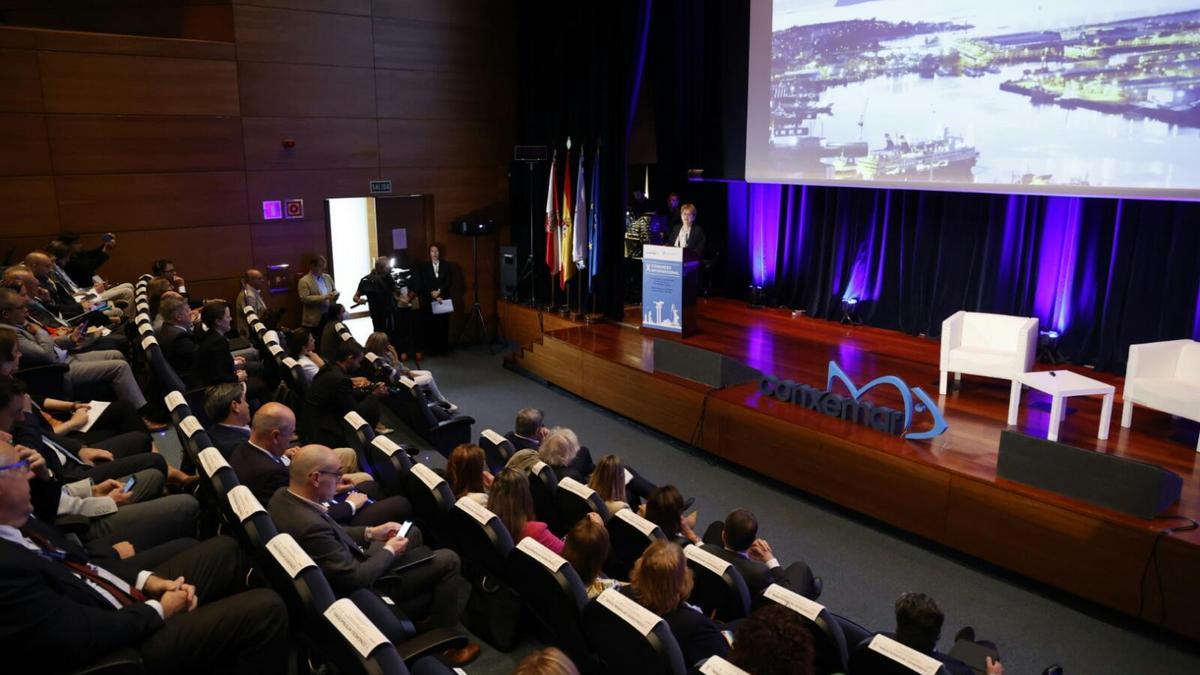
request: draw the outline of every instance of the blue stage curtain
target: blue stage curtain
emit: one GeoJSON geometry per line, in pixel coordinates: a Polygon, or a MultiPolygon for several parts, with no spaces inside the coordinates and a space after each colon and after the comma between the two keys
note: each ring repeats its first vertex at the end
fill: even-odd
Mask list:
{"type": "Polygon", "coordinates": [[[844,299],[856,298],[859,318],[870,325],[938,337],[942,320],[957,310],[965,310],[1039,317],[1042,331],[1058,331],[1060,352],[1072,361],[1122,373],[1130,344],[1191,337],[1200,340],[1200,205],[1182,202],[771,185],[734,183],[729,185],[730,290],[740,291],[750,284],[764,285],[772,303],[805,310],[814,317],[839,320],[844,299]]]}

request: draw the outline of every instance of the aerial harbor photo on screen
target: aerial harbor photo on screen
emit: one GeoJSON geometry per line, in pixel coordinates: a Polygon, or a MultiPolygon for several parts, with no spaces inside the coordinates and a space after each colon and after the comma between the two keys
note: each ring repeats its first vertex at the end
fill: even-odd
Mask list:
{"type": "Polygon", "coordinates": [[[1200,2],[1171,0],[1007,0],[991,3],[974,0],[775,0],[773,7],[768,160],[773,174],[784,179],[1050,185],[1096,188],[1199,189],[1200,178],[1200,2]]]}

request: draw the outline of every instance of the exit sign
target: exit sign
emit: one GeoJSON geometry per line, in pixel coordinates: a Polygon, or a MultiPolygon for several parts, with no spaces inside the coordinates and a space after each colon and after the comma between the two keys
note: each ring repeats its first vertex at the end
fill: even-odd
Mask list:
{"type": "Polygon", "coordinates": [[[374,195],[379,194],[388,194],[392,192],[392,180],[374,180],[369,183],[370,194],[374,195]]]}

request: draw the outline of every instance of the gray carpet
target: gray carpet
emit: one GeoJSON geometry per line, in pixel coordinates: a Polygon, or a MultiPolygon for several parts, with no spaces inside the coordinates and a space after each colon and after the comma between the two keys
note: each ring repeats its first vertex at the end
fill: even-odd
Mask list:
{"type": "MultiPolygon", "coordinates": [[[[997,642],[1008,675],[1038,674],[1049,664],[1061,664],[1068,675],[1129,675],[1135,673],[1200,673],[1200,650],[1197,645],[1145,628],[1126,618],[959,555],[742,470],[626,420],[563,391],[502,368],[502,357],[475,347],[423,363],[434,373],[443,392],[476,420],[474,435],[487,427],[503,433],[511,429],[516,410],[529,405],[544,409],[548,424],[572,427],[597,458],[610,452],[618,454],[657,484],[674,483],[686,496],[695,496],[701,527],[736,507],[750,508],[760,519],[760,532],[783,563],[803,558],[825,582],[821,602],[834,611],[876,631],[893,629],[892,603],[903,591],[922,591],[935,597],[947,616],[941,647],[948,650],[955,632],[963,625],[975,626],[977,637],[997,642]]],[[[507,674],[524,654],[540,645],[528,638],[516,650],[503,654],[485,645],[481,658],[467,669],[472,675],[507,674]]],[[[158,441],[169,459],[179,452],[172,434],[158,441]]],[[[391,437],[426,448],[419,439],[402,428],[391,437]]],[[[425,451],[420,458],[434,468],[445,465],[442,456],[425,451]]]]}

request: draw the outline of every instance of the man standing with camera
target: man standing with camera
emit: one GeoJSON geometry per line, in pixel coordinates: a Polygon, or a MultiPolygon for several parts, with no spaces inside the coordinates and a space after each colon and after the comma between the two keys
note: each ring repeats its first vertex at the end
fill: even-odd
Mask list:
{"type": "Polygon", "coordinates": [[[400,291],[391,273],[389,258],[382,256],[375,258],[373,270],[359,281],[353,300],[356,306],[362,304],[365,296],[373,326],[373,331],[386,333],[393,342],[395,338],[397,303],[397,295],[400,291]]]}

